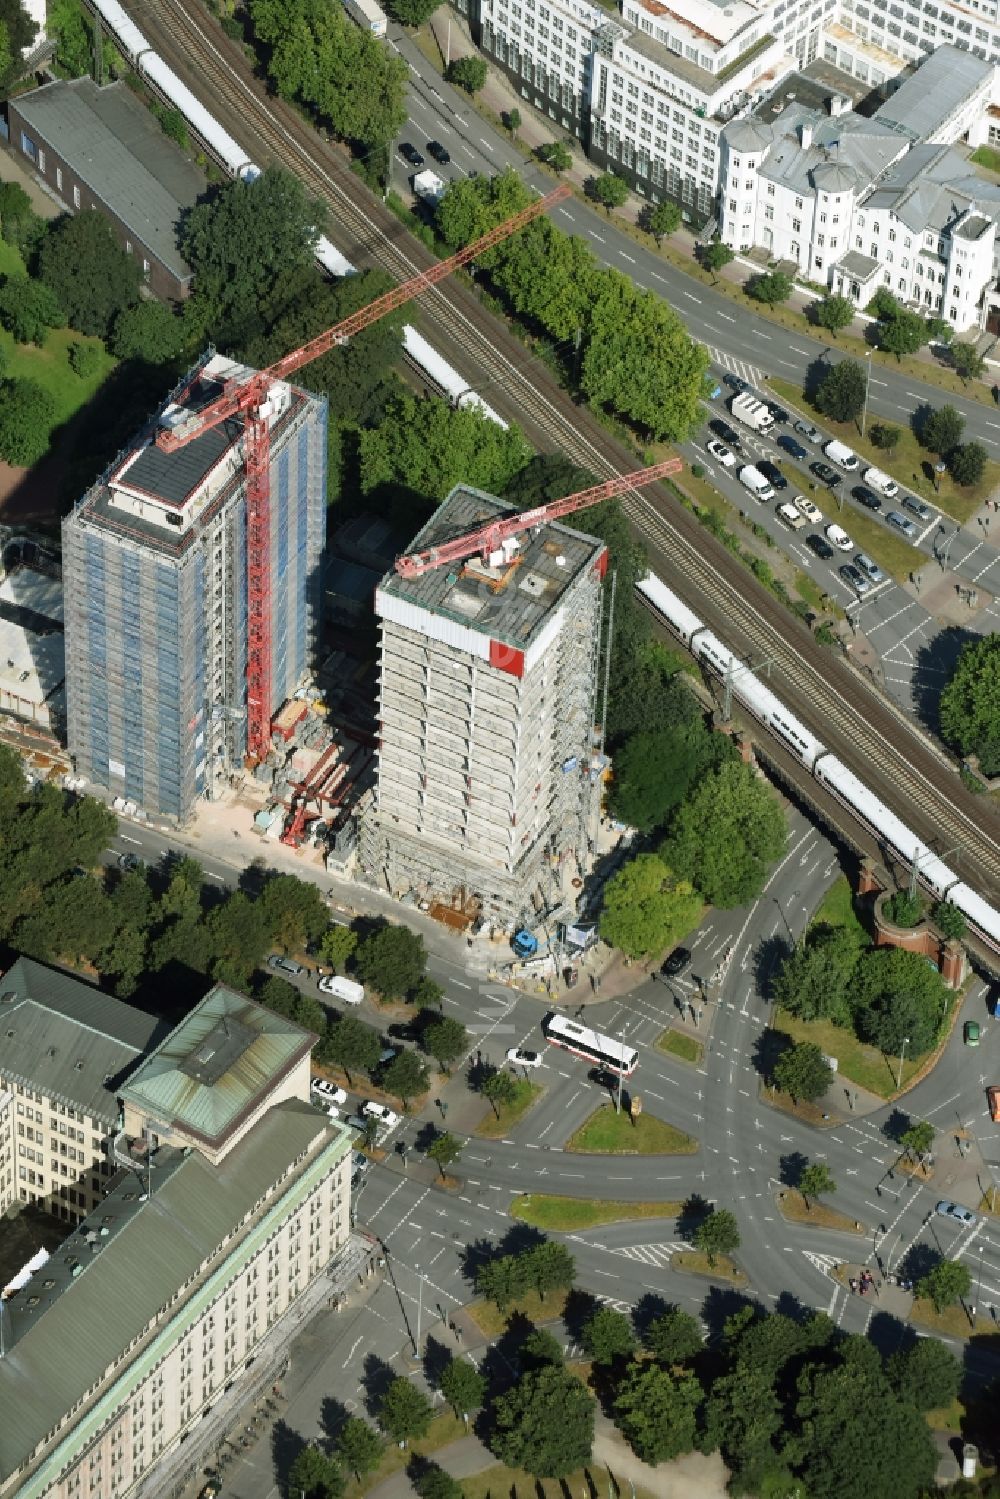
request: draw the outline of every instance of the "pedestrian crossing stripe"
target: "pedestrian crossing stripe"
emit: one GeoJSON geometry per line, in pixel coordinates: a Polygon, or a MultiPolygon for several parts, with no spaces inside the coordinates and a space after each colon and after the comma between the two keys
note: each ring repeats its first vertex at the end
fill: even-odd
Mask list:
{"type": "Polygon", "coordinates": [[[626,1246],[615,1248],[611,1252],[634,1261],[661,1268],[666,1266],[674,1253],[689,1247],[682,1241],[653,1244],[626,1246]]]}
{"type": "Polygon", "coordinates": [[[765,373],[758,367],[744,360],[739,359],[725,351],[713,346],[706,346],[713,363],[722,368],[743,378],[756,388],[760,386],[766,378],[765,373]]]}
{"type": "Polygon", "coordinates": [[[804,1249],[803,1254],[820,1273],[832,1278],[833,1269],[843,1262],[837,1256],[826,1254],[821,1254],[810,1251],[804,1249]]]}

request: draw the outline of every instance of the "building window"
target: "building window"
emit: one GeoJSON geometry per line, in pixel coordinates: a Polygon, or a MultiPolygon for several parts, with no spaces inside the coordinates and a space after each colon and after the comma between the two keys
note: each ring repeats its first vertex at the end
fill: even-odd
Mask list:
{"type": "Polygon", "coordinates": [[[79,185],[74,185],[73,190],[73,199],[74,207],[79,209],[81,205],[81,199],[79,185]]]}

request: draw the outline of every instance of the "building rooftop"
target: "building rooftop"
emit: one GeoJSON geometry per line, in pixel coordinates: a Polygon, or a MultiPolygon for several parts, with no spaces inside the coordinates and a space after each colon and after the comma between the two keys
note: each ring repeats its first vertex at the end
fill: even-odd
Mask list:
{"type": "Polygon", "coordinates": [[[881,267],[878,261],[855,250],[849,250],[836,263],[837,268],[863,283],[880,272],[881,267]]]}
{"type": "Polygon", "coordinates": [[[117,1114],[117,1089],[150,1047],[169,1029],[165,1023],[130,1006],[73,977],[22,956],[0,978],[0,1045],[5,1073],[93,1117],[112,1122],[117,1114]]]}
{"type": "Polygon", "coordinates": [[[167,136],[122,81],[99,88],[90,78],[55,81],[17,98],[15,108],[24,120],[146,247],[181,281],[193,275],[176,244],[180,219],[206,190],[206,179],[167,136]]]}
{"type": "Polygon", "coordinates": [[[936,48],[874,114],[874,119],[915,141],[929,141],[964,103],[992,80],[995,70],[993,65],[968,52],[949,43],[936,48]]]}
{"type": "MultiPolygon", "coordinates": [[[[518,536],[519,545],[508,566],[486,569],[477,553],[462,563],[437,567],[414,579],[405,579],[393,570],[382,581],[379,591],[517,648],[528,646],[537,630],[555,610],[568,588],[588,567],[594,566],[605,549],[604,543],[560,523],[550,523],[518,536]]],[[[478,490],[459,485],[454,488],[411,543],[410,552],[438,546],[496,518],[513,513],[501,501],[478,490]]]]}
{"type": "Polygon", "coordinates": [[[995,222],[1000,214],[1000,184],[987,182],[972,171],[961,153],[951,146],[920,144],[915,146],[883,176],[876,189],[864,201],[863,208],[890,209],[906,227],[918,235],[927,230],[947,231],[973,207],[979,210],[976,219],[981,221],[980,228],[969,237],[978,239],[986,224],[995,222]]]}
{"type": "MultiPolygon", "coordinates": [[[[0,1482],[26,1461],[48,1432],[72,1409],[188,1282],[194,1280],[230,1234],[239,1231],[269,1186],[285,1177],[309,1153],[326,1168],[351,1148],[350,1133],[304,1101],[288,1100],[272,1108],[220,1164],[214,1166],[196,1151],[162,1149],[155,1154],[149,1176],[124,1172],[105,1201],[5,1306],[5,1356],[0,1361],[0,1482]]],[[[169,1313],[152,1336],[173,1342],[169,1313]]],[[[268,1215],[281,1205],[280,1191],[261,1212],[268,1215]]],[[[175,1315],[185,1315],[182,1300],[175,1315]]]]}
{"type": "Polygon", "coordinates": [[[818,115],[814,109],[796,102],[787,106],[774,124],[775,143],[760,166],[761,176],[804,196],[817,188],[829,192],[864,191],[905,149],[905,143],[888,127],[849,111],[835,116],[818,115]],[[809,144],[802,144],[803,126],[812,132],[809,144]]]}
{"type": "Polygon", "coordinates": [[[223,985],[216,985],[144,1061],[120,1091],[120,1098],[170,1132],[218,1147],[257,1109],[276,1081],[309,1052],[317,1037],[297,1025],[223,985]]]}

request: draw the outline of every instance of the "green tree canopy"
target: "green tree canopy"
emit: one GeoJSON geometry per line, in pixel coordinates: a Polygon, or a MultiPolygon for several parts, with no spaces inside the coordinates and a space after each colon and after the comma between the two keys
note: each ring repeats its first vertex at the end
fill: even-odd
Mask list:
{"type": "Polygon", "coordinates": [[[960,1362],[944,1344],[935,1337],[919,1338],[909,1347],[890,1356],[886,1366],[888,1380],[900,1398],[911,1403],[921,1412],[948,1406],[958,1394],[962,1378],[962,1368],[960,1362]]]}
{"type": "Polygon", "coordinates": [[[963,646],[950,678],[941,693],[939,701],[939,721],[942,737],[963,755],[977,753],[985,774],[997,773],[991,767],[1000,764],[1000,634],[994,633],[970,640],[963,646]]]}
{"type": "Polygon", "coordinates": [[[358,934],[353,928],[338,922],[331,924],[323,935],[320,942],[320,955],[324,963],[343,973],[354,953],[358,944],[358,934]]]}
{"type": "Polygon", "coordinates": [[[932,918],[943,935],[947,938],[958,940],[964,936],[967,929],[966,919],[961,911],[949,899],[935,903],[932,912],[932,918]]]}
{"type": "Polygon", "coordinates": [[[916,1295],[931,1300],[936,1310],[940,1312],[957,1300],[968,1297],[972,1287],[972,1276],[968,1266],[956,1260],[940,1259],[916,1284],[916,1295]]]}
{"type": "Polygon", "coordinates": [[[329,914],[321,892],[315,884],[290,874],[274,874],[267,878],[257,904],[260,918],[266,924],[270,940],[287,952],[298,951],[315,942],[324,934],[329,923],[329,914]]]}
{"type": "Polygon", "coordinates": [[[741,905],[754,898],[763,887],[771,863],[785,850],[787,831],[782,807],[768,785],[748,766],[737,760],[722,765],[718,770],[708,774],[678,812],[660,853],[679,878],[690,880],[707,901],[724,909],[741,905]]]}
{"type": "Polygon", "coordinates": [[[776,1002],[789,1013],[804,1020],[828,1019],[839,1025],[849,1025],[851,1018],[850,999],[852,982],[860,954],[859,943],[854,933],[846,928],[827,928],[821,927],[801,941],[783,963],[775,977],[773,991],[776,1002]]]}
{"type": "Polygon", "coordinates": [[[546,142],[536,148],[536,157],[557,172],[563,172],[569,169],[573,161],[572,153],[563,142],[546,142]]]}
{"type": "Polygon", "coordinates": [[[379,1404],[378,1419],[381,1426],[394,1441],[405,1442],[423,1437],[429,1428],[433,1413],[430,1403],[425,1395],[405,1377],[397,1377],[388,1387],[379,1404]]]}
{"type": "Polygon", "coordinates": [[[425,974],[417,983],[410,992],[410,999],[418,1011],[435,1008],[441,1011],[443,1006],[444,991],[443,986],[425,974]]]}
{"type": "Polygon", "coordinates": [[[609,1365],[633,1353],[636,1343],[631,1318],[607,1305],[598,1305],[584,1323],[579,1337],[587,1356],[599,1365],[609,1365]]]}
{"type": "Polygon", "coordinates": [[[49,392],[32,380],[19,378],[0,381],[0,458],[16,467],[27,467],[37,462],[49,448],[50,434],[56,413],[55,401],[49,392]]]}
{"type": "Polygon", "coordinates": [[[335,1442],[337,1456],[346,1468],[354,1472],[359,1483],[379,1466],[384,1450],[383,1443],[377,1432],[363,1418],[349,1417],[339,1431],[335,1442]]]}
{"type": "Polygon", "coordinates": [[[817,410],[822,414],[837,422],[847,422],[855,419],[864,407],[866,384],[866,371],[857,360],[846,358],[838,361],[828,372],[817,387],[814,400],[817,410]]]}
{"type": "Polygon", "coordinates": [[[442,1179],[446,1176],[446,1168],[457,1160],[461,1153],[462,1145],[458,1138],[449,1132],[437,1133],[427,1148],[427,1155],[438,1165],[442,1179]]]}
{"type": "Polygon", "coordinates": [[[878,342],[881,349],[896,355],[898,362],[904,354],[914,354],[929,341],[929,332],[927,324],[919,314],[901,309],[893,317],[880,321],[877,325],[878,342]]]}
{"type": "Polygon", "coordinates": [[[328,1031],[325,1040],[318,1049],[319,1059],[341,1065],[349,1079],[354,1071],[361,1070],[369,1071],[376,1066],[381,1049],[381,1042],[376,1030],[353,1016],[343,1015],[328,1031]]]}
{"type": "Polygon", "coordinates": [[[403,486],[438,505],[459,481],[496,493],[502,493],[518,470],[530,459],[530,448],[515,425],[505,430],[472,407],[454,408],[436,397],[420,398],[404,392],[390,398],[379,426],[358,433],[361,489],[365,494],[384,484],[403,486]]]}
{"type": "Polygon", "coordinates": [[[819,1097],[829,1087],[833,1077],[832,1071],[819,1046],[809,1041],[790,1045],[774,1062],[773,1079],[777,1086],[797,1100],[811,1101],[819,1097]]]}
{"type": "Polygon", "coordinates": [[[448,1073],[450,1065],[466,1051],[470,1044],[468,1034],[460,1022],[449,1017],[445,1017],[432,1024],[426,1025],[421,1034],[421,1044],[428,1054],[437,1060],[442,1071],[448,1073]]]}
{"type": "Polygon", "coordinates": [[[896,948],[876,948],[864,954],[857,967],[854,1000],[856,1028],[862,1039],[873,1042],[888,1053],[898,1053],[906,1037],[913,1055],[928,1050],[933,1044],[949,1005],[949,994],[940,976],[921,955],[896,948]]]}
{"type": "Polygon", "coordinates": [[[918,436],[921,443],[932,452],[943,457],[959,444],[965,427],[965,419],[950,403],[941,407],[926,411],[919,427],[918,436]]]}
{"type": "Polygon", "coordinates": [[[901,429],[896,426],[882,422],[875,422],[869,429],[869,437],[874,446],[891,454],[898,445],[901,435],[901,429]]]}
{"type": "Polygon", "coordinates": [[[157,301],[144,300],[132,307],[124,309],[116,318],[110,344],[111,350],[117,358],[140,360],[157,366],[172,363],[180,358],[188,344],[188,331],[183,320],[166,305],[157,301]]]}
{"type": "Polygon", "coordinates": [[[639,853],[606,882],[599,922],[600,934],[605,941],[634,958],[661,951],[696,924],[701,908],[701,900],[687,880],[678,880],[658,854],[639,853]]]}
{"type": "Polygon", "coordinates": [[[955,482],[964,486],[973,486],[980,483],[984,476],[988,459],[988,454],[984,444],[972,441],[958,446],[952,450],[947,459],[949,471],[955,482]]]}
{"type": "Polygon", "coordinates": [[[811,305],[811,312],[817,324],[831,332],[834,336],[838,332],[852,323],[857,309],[850,299],[839,295],[829,294],[811,305]]]}
{"type": "Polygon", "coordinates": [[[782,1422],[781,1406],[775,1388],[775,1377],[769,1369],[741,1363],[735,1371],[717,1378],[712,1383],[705,1410],[701,1446],[704,1451],[720,1450],[733,1475],[733,1491],[753,1494],[761,1491],[764,1476],[778,1464],[774,1442],[780,1434],[782,1422]]]}
{"type": "Polygon", "coordinates": [[[766,272],[753,275],[746,285],[747,295],[752,299],[772,307],[779,305],[790,298],[794,285],[792,279],[784,272],[766,272]]]}
{"type": "Polygon", "coordinates": [[[428,20],[440,4],[442,0],[386,0],[385,9],[390,16],[401,24],[413,27],[418,27],[428,20]]]}
{"type": "Polygon", "coordinates": [[[639,1458],[650,1465],[671,1460],[695,1448],[698,1416],[703,1397],[701,1385],[693,1374],[687,1371],[673,1372],[656,1363],[634,1362],[617,1387],[613,1405],[615,1422],[639,1458]]]}
{"type": "Polygon", "coordinates": [[[581,1381],[561,1367],[545,1365],[525,1373],[515,1386],[497,1399],[493,1408],[493,1424],[490,1440],[491,1449],[501,1462],[540,1477],[561,1477],[575,1470],[589,1459],[593,1442],[595,1401],[581,1381]]]}
{"type": "Polygon", "coordinates": [[[461,1484],[442,1468],[435,1464],[429,1462],[422,1469],[414,1481],[417,1494],[423,1499],[463,1499],[464,1491],[461,1484]]]}
{"type": "Polygon", "coordinates": [[[339,1499],[344,1490],[343,1476],[337,1463],[314,1446],[308,1445],[301,1449],[291,1465],[288,1474],[289,1491],[307,1499],[339,1499]]]}
{"type": "Polygon", "coordinates": [[[482,1092],[492,1103],[496,1117],[500,1119],[500,1106],[512,1104],[518,1093],[518,1082],[511,1073],[501,1068],[489,1074],[482,1083],[482,1092]]]}
{"type": "Polygon", "coordinates": [[[537,1291],[543,1300],[550,1290],[567,1290],[573,1285],[576,1275],[575,1262],[571,1253],[563,1244],[548,1240],[522,1253],[520,1257],[528,1286],[537,1291]]]}
{"type": "Polygon", "coordinates": [[[598,283],[598,266],[587,241],[580,236],[568,235],[556,227],[548,217],[542,217],[527,225],[504,245],[492,272],[493,283],[508,299],[515,311],[537,323],[557,340],[571,339],[585,326],[598,283]]]}
{"type": "Polygon", "coordinates": [[[735,1215],[728,1209],[712,1209],[702,1220],[694,1233],[694,1242],[697,1248],[707,1256],[710,1265],[715,1265],[718,1254],[727,1254],[739,1248],[740,1236],[735,1215]]]}
{"type": "Polygon", "coordinates": [[[502,1313],[510,1304],[524,1296],[531,1287],[528,1267],[523,1256],[505,1255],[488,1260],[476,1270],[476,1289],[478,1294],[493,1302],[502,1313]]]}
{"type": "Polygon", "coordinates": [[[666,1364],[682,1363],[692,1358],[703,1349],[704,1341],[701,1327],[697,1318],[675,1306],[671,1307],[650,1322],[643,1338],[644,1345],[659,1362],[666,1364]]]}
{"type": "Polygon", "coordinates": [[[124,309],[138,302],[142,273],[138,261],[120,249],[108,220],[97,211],[89,209],[60,220],[49,230],[39,252],[39,277],[51,288],[71,327],[82,333],[107,337],[116,318],[124,309]]]}
{"type": "Polygon", "coordinates": [[[611,171],[606,171],[589,180],[588,189],[594,200],[604,206],[609,215],[614,208],[621,207],[628,198],[629,188],[625,179],[611,171]]]}
{"type": "Polygon", "coordinates": [[[964,343],[954,343],[951,347],[951,361],[953,367],[964,382],[981,376],[985,367],[985,362],[974,344],[964,343]]]}
{"type": "Polygon", "coordinates": [[[469,55],[450,62],[447,75],[448,81],[461,88],[471,95],[480,92],[485,85],[487,76],[487,64],[483,58],[469,55]]]}
{"type": "Polygon", "coordinates": [[[207,925],[213,953],[213,976],[238,988],[247,988],[252,974],[262,961],[268,942],[268,933],[252,900],[241,890],[229,895],[208,917],[207,925]]]}
{"type": "Polygon", "coordinates": [[[409,1049],[401,1050],[381,1075],[381,1080],[386,1090],[401,1100],[406,1107],[413,1098],[425,1093],[429,1085],[429,1078],[427,1069],[415,1052],[409,1049]]]}
{"type": "Polygon", "coordinates": [[[359,979],[389,999],[400,998],[416,985],[423,975],[426,962],[426,951],[422,937],[402,925],[387,924],[376,927],[360,944],[355,951],[355,965],[359,979]]]}
{"type": "Polygon", "coordinates": [[[614,779],[608,797],[609,805],[615,816],[644,833],[653,832],[665,826],[674,811],[686,797],[690,788],[706,774],[736,755],[725,736],[708,731],[700,717],[682,723],[634,734],[614,757],[614,779]]]}
{"type": "Polygon", "coordinates": [[[823,1195],[828,1195],[836,1190],[836,1184],[829,1166],[825,1162],[817,1161],[807,1165],[800,1174],[797,1185],[809,1208],[809,1198],[815,1199],[823,1195]]]}
{"type": "Polygon", "coordinates": [[[272,974],[265,979],[258,992],[257,997],[260,1003],[273,1012],[289,1019],[293,1018],[300,995],[296,987],[276,974],[272,974]]]}
{"type": "MultiPolygon", "coordinates": [[[[512,167],[494,176],[454,179],[435,210],[438,233],[448,247],[454,250],[464,247],[525,207],[533,200],[533,194],[512,167]]],[[[482,260],[484,267],[496,264],[497,251],[491,251],[482,260]]]]}
{"type": "Polygon", "coordinates": [[[442,1395],[459,1417],[482,1407],[486,1390],[486,1380],[477,1367],[464,1357],[453,1357],[441,1372],[439,1383],[442,1395]]]}
{"type": "Polygon", "coordinates": [[[735,252],[727,245],[718,240],[714,240],[702,248],[699,258],[701,265],[712,273],[714,277],[717,272],[733,261],[735,252]]]}
{"type": "Polygon", "coordinates": [[[8,278],[0,289],[0,324],[11,333],[16,342],[24,344],[41,344],[48,329],[66,326],[66,317],[54,292],[45,282],[21,276],[8,278]]]}
{"type": "Polygon", "coordinates": [[[675,202],[663,201],[650,207],[644,218],[644,226],[653,236],[658,247],[664,237],[669,237],[679,228],[682,220],[681,208],[675,202]]]}

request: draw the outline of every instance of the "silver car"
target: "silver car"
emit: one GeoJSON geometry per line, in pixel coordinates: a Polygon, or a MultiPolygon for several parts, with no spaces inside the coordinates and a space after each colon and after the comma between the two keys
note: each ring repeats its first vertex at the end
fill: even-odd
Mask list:
{"type": "Polygon", "coordinates": [[[935,1213],[968,1226],[975,1224],[977,1220],[975,1213],[965,1207],[947,1200],[942,1200],[935,1205],[935,1213]]]}
{"type": "Polygon", "coordinates": [[[885,581],[885,574],[873,559],[863,552],[857,552],[854,559],[854,564],[864,572],[874,585],[885,581]]]}

